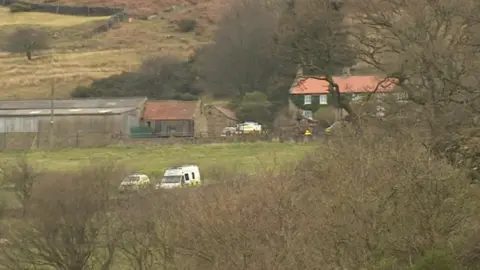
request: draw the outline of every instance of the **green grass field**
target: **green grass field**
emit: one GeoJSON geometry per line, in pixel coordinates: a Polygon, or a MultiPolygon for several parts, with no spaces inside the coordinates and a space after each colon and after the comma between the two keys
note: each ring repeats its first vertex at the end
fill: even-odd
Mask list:
{"type": "MultiPolygon", "coordinates": [[[[154,175],[162,174],[167,167],[185,163],[197,163],[201,169],[207,171],[212,168],[222,167],[246,172],[273,166],[280,166],[290,161],[294,161],[304,156],[307,151],[313,148],[313,144],[273,143],[258,142],[256,143],[242,143],[199,145],[140,146],[122,146],[86,149],[69,149],[51,152],[31,152],[27,154],[30,161],[41,169],[63,171],[78,169],[91,162],[112,160],[117,161],[136,171],[154,175]]],[[[13,161],[22,154],[18,152],[0,153],[0,158],[5,161],[13,161]]]]}
{"type": "MultiPolygon", "coordinates": [[[[199,164],[203,179],[208,185],[210,173],[215,170],[222,170],[242,172],[248,173],[266,169],[280,170],[287,163],[294,162],[302,157],[316,145],[310,144],[274,143],[256,142],[258,143],[242,143],[199,145],[138,146],[124,146],[84,149],[69,149],[51,152],[43,152],[37,151],[26,153],[31,164],[40,170],[69,171],[76,170],[93,163],[108,161],[115,161],[125,165],[130,170],[147,174],[153,178],[160,176],[169,166],[190,163],[199,164]]],[[[10,208],[19,206],[11,190],[0,190],[0,199],[7,203],[10,208]]],[[[22,152],[0,153],[0,159],[7,164],[22,156],[22,152]]]]}

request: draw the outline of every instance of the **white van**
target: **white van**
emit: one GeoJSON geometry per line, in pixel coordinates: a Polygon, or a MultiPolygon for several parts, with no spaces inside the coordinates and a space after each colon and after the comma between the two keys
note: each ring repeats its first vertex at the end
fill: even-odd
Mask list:
{"type": "Polygon", "coordinates": [[[177,188],[187,186],[197,186],[201,184],[201,177],[198,165],[183,165],[181,166],[168,168],[165,172],[161,182],[156,185],[156,189],[161,188],[166,189],[177,188]]]}

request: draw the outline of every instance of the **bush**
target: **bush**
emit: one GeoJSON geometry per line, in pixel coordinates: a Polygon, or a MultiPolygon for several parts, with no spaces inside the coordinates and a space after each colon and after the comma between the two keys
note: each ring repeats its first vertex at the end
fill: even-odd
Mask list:
{"type": "Polygon", "coordinates": [[[167,57],[156,57],[145,60],[142,64],[139,70],[135,72],[127,72],[94,81],[90,86],[80,86],[74,89],[71,96],[75,98],[96,97],[108,97],[147,96],[148,98],[163,99],[188,100],[197,100],[202,91],[194,86],[196,75],[192,67],[192,63],[180,61],[178,59],[167,57]]]}
{"type": "Polygon", "coordinates": [[[179,31],[184,32],[190,32],[194,30],[197,24],[197,21],[192,19],[183,19],[178,22],[179,31]]]}
{"type": "MultiPolygon", "coordinates": [[[[471,187],[464,171],[452,167],[443,160],[433,159],[430,152],[422,147],[424,141],[387,130],[382,136],[368,132],[365,128],[362,137],[337,139],[333,138],[331,142],[319,145],[303,158],[276,171],[270,169],[243,176],[234,166],[228,170],[220,167],[202,168],[204,178],[210,185],[197,188],[162,191],[150,194],[134,194],[121,200],[114,192],[123,171],[113,166],[94,167],[75,173],[53,174],[35,186],[32,198],[32,209],[26,218],[4,232],[11,245],[8,249],[0,249],[0,265],[11,264],[10,269],[29,269],[40,263],[63,269],[122,269],[125,265],[104,266],[111,261],[108,256],[115,253],[123,264],[127,259],[132,265],[127,269],[209,269],[213,270],[241,268],[246,269],[409,269],[413,270],[444,269],[473,269],[473,261],[468,263],[458,256],[468,250],[472,261],[479,250],[467,248],[473,235],[479,235],[479,221],[480,211],[477,190],[471,187]]],[[[265,162],[276,163],[271,155],[265,158],[265,162]]]]}
{"type": "Polygon", "coordinates": [[[11,5],[10,6],[9,11],[13,13],[18,12],[28,12],[33,10],[33,7],[30,5],[26,3],[18,3],[16,2],[11,5]]]}

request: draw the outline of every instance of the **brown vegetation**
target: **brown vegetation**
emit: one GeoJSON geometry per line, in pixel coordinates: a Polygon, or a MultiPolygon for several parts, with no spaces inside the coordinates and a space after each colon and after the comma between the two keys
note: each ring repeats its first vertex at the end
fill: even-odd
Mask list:
{"type": "Polygon", "coordinates": [[[128,269],[318,269],[405,269],[414,265],[418,269],[463,269],[478,264],[478,248],[468,240],[478,236],[478,189],[470,186],[466,172],[452,167],[443,160],[434,159],[418,140],[404,134],[374,134],[365,132],[362,138],[342,138],[320,146],[302,160],[291,164],[280,171],[265,171],[252,175],[234,175],[216,172],[221,181],[204,187],[190,189],[139,193],[118,197],[114,191],[123,170],[111,165],[90,167],[77,174],[52,174],[35,185],[28,215],[3,228],[4,236],[11,244],[0,252],[0,264],[11,269],[22,269],[32,264],[50,266],[56,269],[117,269],[128,264],[128,269]],[[436,268],[434,263],[440,262],[451,268],[436,268]]]}

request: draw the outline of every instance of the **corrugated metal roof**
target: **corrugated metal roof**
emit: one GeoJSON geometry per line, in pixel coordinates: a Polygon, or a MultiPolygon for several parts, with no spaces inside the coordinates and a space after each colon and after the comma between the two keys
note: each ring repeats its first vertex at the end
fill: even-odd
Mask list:
{"type": "MultiPolygon", "coordinates": [[[[112,108],[108,109],[104,108],[95,108],[73,109],[54,109],[54,115],[101,115],[116,114],[120,114],[128,112],[135,110],[135,108],[112,108]]],[[[43,116],[50,115],[51,113],[50,109],[40,109],[42,110],[36,109],[22,109],[18,110],[0,110],[0,117],[4,117],[27,116],[43,116]]]]}
{"type": "MultiPolygon", "coordinates": [[[[138,106],[142,102],[146,101],[145,97],[127,97],[123,98],[94,99],[62,99],[54,100],[54,107],[60,109],[90,108],[124,108],[129,107],[133,108],[138,106]]],[[[37,99],[35,100],[0,100],[0,110],[25,109],[50,109],[51,105],[51,99],[37,99]]]]}
{"type": "MultiPolygon", "coordinates": [[[[350,77],[333,77],[334,82],[338,85],[341,93],[368,93],[373,91],[381,79],[375,76],[352,76],[350,77]]],[[[328,89],[329,85],[327,81],[321,80],[314,78],[306,78],[299,80],[295,87],[292,88],[290,92],[292,94],[327,94],[329,93],[328,89]]],[[[386,81],[380,85],[377,91],[379,93],[383,93],[392,91],[395,85],[394,81],[386,81]]]]}
{"type": "Polygon", "coordinates": [[[197,106],[197,101],[149,101],[145,107],[144,115],[144,119],[149,120],[193,120],[197,106]]]}

